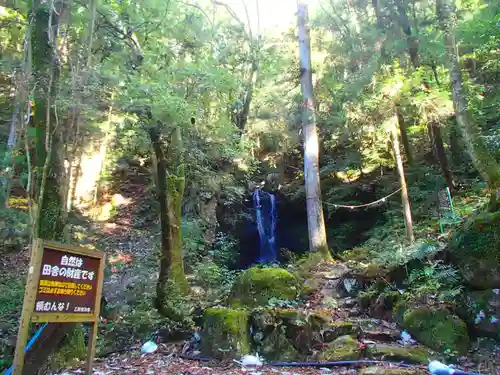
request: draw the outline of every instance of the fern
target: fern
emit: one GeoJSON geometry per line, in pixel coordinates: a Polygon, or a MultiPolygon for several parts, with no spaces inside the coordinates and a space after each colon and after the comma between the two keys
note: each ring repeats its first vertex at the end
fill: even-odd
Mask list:
{"type": "Polygon", "coordinates": [[[450,265],[446,265],[439,262],[435,262],[433,263],[429,263],[420,269],[411,271],[408,279],[409,287],[407,291],[413,298],[417,298],[425,296],[431,296],[439,302],[452,302],[454,298],[462,292],[461,279],[460,275],[457,269],[450,265]]]}

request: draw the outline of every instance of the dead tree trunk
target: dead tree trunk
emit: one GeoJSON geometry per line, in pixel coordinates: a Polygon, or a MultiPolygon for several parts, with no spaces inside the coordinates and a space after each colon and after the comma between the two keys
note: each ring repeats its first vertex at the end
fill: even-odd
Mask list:
{"type": "Polygon", "coordinates": [[[406,232],[407,239],[412,243],[414,242],[414,238],[413,229],[411,209],[409,199],[403,164],[400,151],[400,147],[398,134],[396,124],[397,120],[397,116],[396,114],[394,120],[394,124],[392,127],[391,135],[396,165],[397,170],[400,182],[401,193],[406,232]]]}
{"type": "Polygon", "coordinates": [[[398,121],[399,129],[401,134],[401,138],[405,152],[408,164],[411,165],[413,164],[413,158],[410,144],[407,131],[406,124],[403,114],[400,108],[396,108],[397,117],[398,121]]]}
{"type": "Polygon", "coordinates": [[[453,191],[455,187],[453,176],[448,161],[444,147],[440,125],[435,122],[431,122],[429,128],[429,129],[432,134],[432,142],[434,149],[435,154],[437,158],[441,171],[448,187],[453,191]]]}
{"type": "Polygon", "coordinates": [[[304,167],[307,211],[310,251],[319,251],[326,260],[330,260],[331,256],[328,246],[327,241],[321,197],[319,170],[319,143],[317,131],[314,107],[312,78],[309,29],[308,24],[308,10],[307,5],[298,3],[299,47],[302,97],[303,101],[302,110],[302,119],[304,138],[304,167]]]}

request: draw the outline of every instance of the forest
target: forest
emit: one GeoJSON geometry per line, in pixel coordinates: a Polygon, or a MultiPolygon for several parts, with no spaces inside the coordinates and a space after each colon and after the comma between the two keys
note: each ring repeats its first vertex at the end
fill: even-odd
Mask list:
{"type": "Polygon", "coordinates": [[[473,374],[496,375],[500,373],[500,6],[499,0],[4,0],[0,2],[0,373],[11,375],[34,243],[40,238],[105,253],[104,277],[93,371],[83,372],[92,330],[88,323],[30,323],[23,375],[125,374],[215,375],[260,374],[334,374],[387,375],[452,374],[473,374]],[[438,360],[445,370],[431,368],[438,360]]]}

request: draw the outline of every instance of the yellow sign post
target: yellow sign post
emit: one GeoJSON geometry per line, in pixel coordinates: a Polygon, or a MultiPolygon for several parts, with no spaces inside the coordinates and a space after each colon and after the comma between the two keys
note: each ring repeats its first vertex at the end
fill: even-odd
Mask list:
{"type": "Polygon", "coordinates": [[[25,292],[16,345],[12,375],[22,375],[25,353],[25,346],[27,341],[30,322],[66,323],[87,322],[92,323],[92,331],[89,337],[87,360],[87,375],[91,375],[94,357],[104,274],[104,267],[105,257],[104,253],[75,246],[37,239],[33,244],[25,292]]]}

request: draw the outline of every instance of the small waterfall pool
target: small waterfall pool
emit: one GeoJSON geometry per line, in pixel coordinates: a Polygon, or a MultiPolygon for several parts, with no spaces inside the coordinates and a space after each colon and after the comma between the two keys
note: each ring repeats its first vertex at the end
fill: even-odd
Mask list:
{"type": "Polygon", "coordinates": [[[260,189],[256,189],[253,193],[253,207],[255,211],[255,220],[259,236],[260,248],[259,256],[257,260],[260,263],[273,263],[277,261],[276,236],[277,217],[276,196],[260,189]]]}

